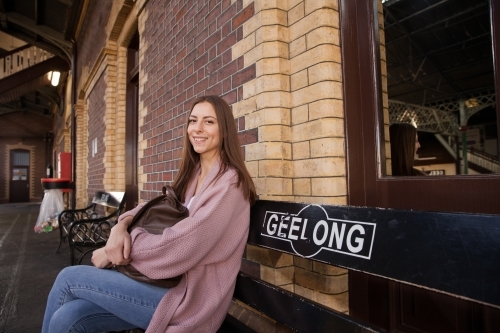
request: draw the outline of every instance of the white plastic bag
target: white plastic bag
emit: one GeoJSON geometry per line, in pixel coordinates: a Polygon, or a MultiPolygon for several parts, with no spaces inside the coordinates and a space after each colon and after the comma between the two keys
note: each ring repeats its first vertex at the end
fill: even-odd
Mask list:
{"type": "Polygon", "coordinates": [[[59,227],[58,222],[58,217],[60,213],[64,210],[64,203],[61,189],[52,189],[50,190],[44,190],[44,197],[40,208],[40,212],[35,226],[34,231],[38,233],[45,232],[49,232],[59,227]]]}

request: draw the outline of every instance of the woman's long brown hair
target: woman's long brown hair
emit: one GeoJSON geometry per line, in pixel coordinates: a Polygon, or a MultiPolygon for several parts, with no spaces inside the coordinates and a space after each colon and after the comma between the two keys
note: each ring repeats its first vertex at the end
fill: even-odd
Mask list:
{"type": "Polygon", "coordinates": [[[415,142],[417,133],[417,129],[412,125],[408,123],[394,123],[389,126],[391,149],[392,176],[411,176],[422,175],[413,168],[415,155],[415,142]]]}
{"type": "MultiPolygon", "coordinates": [[[[190,110],[189,114],[190,115],[195,105],[203,102],[207,102],[211,104],[215,111],[219,127],[219,132],[220,138],[219,143],[219,147],[221,165],[216,179],[230,167],[234,168],[238,175],[238,179],[237,186],[241,188],[246,199],[252,204],[256,201],[256,192],[252,178],[250,176],[246,167],[232,112],[227,102],[218,96],[202,96],[195,101],[190,110]]],[[[185,200],[188,185],[196,166],[200,159],[199,154],[193,149],[187,133],[189,122],[189,117],[188,115],[185,127],[184,138],[184,145],[182,153],[181,164],[178,172],[172,186],[177,195],[181,201],[185,200]]]]}

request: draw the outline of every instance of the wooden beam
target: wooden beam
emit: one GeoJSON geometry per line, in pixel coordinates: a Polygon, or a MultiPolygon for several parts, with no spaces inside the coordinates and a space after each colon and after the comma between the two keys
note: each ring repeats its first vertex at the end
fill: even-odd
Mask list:
{"type": "Polygon", "coordinates": [[[60,32],[43,25],[37,25],[34,21],[30,20],[23,16],[14,12],[10,12],[6,14],[2,13],[0,16],[1,20],[6,20],[7,22],[11,22],[25,29],[29,30],[62,46],[68,49],[72,48],[71,42],[65,40],[63,33],[60,32]]]}

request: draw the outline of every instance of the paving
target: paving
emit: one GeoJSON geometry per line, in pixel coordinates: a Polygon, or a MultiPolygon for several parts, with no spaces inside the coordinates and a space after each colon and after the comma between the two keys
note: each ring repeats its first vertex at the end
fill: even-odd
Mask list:
{"type": "Polygon", "coordinates": [[[35,233],[33,229],[37,220],[40,207],[40,203],[26,203],[14,204],[0,204],[0,333],[40,333],[48,293],[59,271],[70,264],[68,245],[63,243],[59,254],[54,253],[59,243],[59,234],[58,230],[46,233],[35,233]]]}

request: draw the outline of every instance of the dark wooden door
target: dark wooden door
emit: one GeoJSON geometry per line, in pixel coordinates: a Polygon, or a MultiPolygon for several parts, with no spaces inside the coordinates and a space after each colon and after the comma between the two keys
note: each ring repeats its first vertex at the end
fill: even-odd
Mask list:
{"type": "Polygon", "coordinates": [[[16,150],[12,150],[10,154],[10,171],[9,202],[29,202],[29,185],[30,163],[30,152],[27,150],[22,150],[18,149],[16,150]]]}
{"type": "MultiPolygon", "coordinates": [[[[381,89],[380,51],[379,47],[377,3],[372,0],[339,0],[341,42],[343,58],[344,102],[346,122],[346,134],[348,177],[348,201],[349,205],[421,210],[500,214],[500,175],[452,176],[418,178],[414,177],[385,177],[380,166],[384,164],[384,130],[382,112],[383,103],[381,89]]],[[[394,332],[500,332],[500,310],[493,307],[414,287],[357,272],[349,272],[350,315],[394,332]]],[[[499,68],[500,62],[498,56],[500,20],[499,14],[500,0],[491,0],[492,34],[495,68],[499,68]]],[[[499,96],[500,71],[495,71],[496,95],[499,96]]],[[[497,98],[497,116],[500,109],[497,98]]]]}
{"type": "Polygon", "coordinates": [[[138,59],[139,37],[137,32],[130,42],[127,55],[127,70],[128,76],[126,102],[126,118],[125,159],[126,203],[125,208],[127,211],[135,207],[138,202],[138,182],[137,171],[138,165],[137,161],[138,139],[138,108],[139,86],[139,76],[138,72],[139,66],[138,59]]]}

